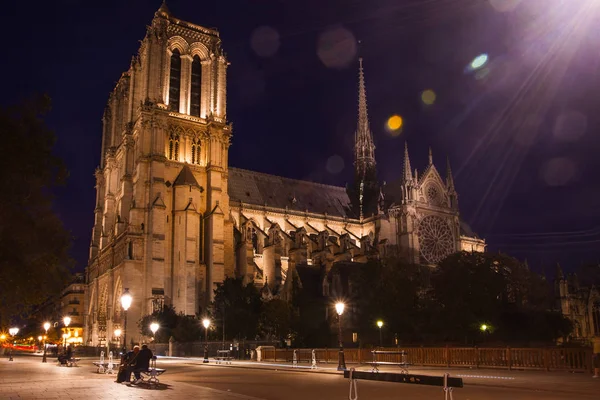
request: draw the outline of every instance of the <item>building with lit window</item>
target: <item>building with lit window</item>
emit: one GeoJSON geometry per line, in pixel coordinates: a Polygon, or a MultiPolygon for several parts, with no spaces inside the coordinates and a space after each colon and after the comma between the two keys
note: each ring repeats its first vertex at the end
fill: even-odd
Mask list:
{"type": "Polygon", "coordinates": [[[68,344],[79,345],[83,344],[84,330],[83,318],[84,312],[84,306],[86,286],[84,274],[76,274],[74,278],[63,290],[58,301],[58,322],[57,326],[62,326],[62,333],[67,335],[66,341],[68,344]],[[64,317],[70,318],[69,326],[64,327],[64,317]]]}

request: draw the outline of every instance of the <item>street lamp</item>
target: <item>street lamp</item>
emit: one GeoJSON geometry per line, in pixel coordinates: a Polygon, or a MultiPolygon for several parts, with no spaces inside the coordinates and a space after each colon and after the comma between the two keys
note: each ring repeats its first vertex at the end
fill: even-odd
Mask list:
{"type": "MultiPolygon", "coordinates": [[[[63,318],[63,322],[65,326],[65,328],[69,328],[68,327],[71,322],[71,319],[68,315],[63,318]]],[[[63,335],[64,339],[64,347],[66,350],[66,339],[68,336],[67,332],[68,330],[69,329],[65,329],[65,335],[63,335]]]]}
{"type": "Polygon", "coordinates": [[[377,323],[378,328],[379,327],[380,345],[381,348],[382,346],[382,327],[384,324],[382,320],[378,320],[377,323]]]}
{"type": "Polygon", "coordinates": [[[340,350],[339,351],[338,362],[338,366],[337,370],[342,371],[346,370],[346,367],[344,353],[342,338],[342,315],[344,311],[345,305],[342,301],[335,304],[335,308],[338,315],[338,338],[340,350]]]}
{"type": "Polygon", "coordinates": [[[132,303],[132,297],[130,293],[129,292],[128,288],[125,288],[125,290],[120,299],[122,307],[124,311],[124,326],[123,328],[124,344],[125,350],[127,347],[126,335],[127,321],[127,311],[130,307],[132,303]]]}
{"type": "Polygon", "coordinates": [[[122,331],[121,333],[121,329],[115,329],[113,334],[117,339],[117,347],[121,346],[120,345],[120,338],[122,331]]]}
{"type": "Polygon", "coordinates": [[[153,334],[153,338],[155,341],[155,335],[157,331],[159,328],[159,324],[155,322],[154,322],[150,324],[150,330],[151,330],[153,334]]]}
{"type": "Polygon", "coordinates": [[[46,343],[47,335],[48,331],[51,326],[51,324],[50,322],[46,322],[42,325],[45,330],[44,342],[43,345],[44,345],[43,356],[42,362],[45,363],[47,362],[46,351],[46,343]]]}
{"type": "Polygon", "coordinates": [[[207,363],[209,362],[208,357],[208,350],[207,337],[208,329],[210,325],[211,321],[207,318],[204,318],[202,322],[202,323],[205,328],[205,341],[204,354],[204,358],[203,363],[207,363]]]}
{"type": "Polygon", "coordinates": [[[483,324],[480,326],[480,330],[485,333],[488,329],[488,326],[486,324],[483,324]]]}
{"type": "MultiPolygon", "coordinates": [[[[13,338],[13,349],[14,347],[14,337],[18,334],[19,330],[19,328],[15,327],[9,329],[9,333],[13,338]]],[[[13,361],[12,351],[10,352],[9,361],[13,361]]]]}

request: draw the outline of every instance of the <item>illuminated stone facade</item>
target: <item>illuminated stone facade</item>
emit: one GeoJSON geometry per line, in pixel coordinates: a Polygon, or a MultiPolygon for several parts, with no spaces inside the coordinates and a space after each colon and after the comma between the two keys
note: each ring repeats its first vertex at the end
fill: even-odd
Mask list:
{"type": "Polygon", "coordinates": [[[117,339],[112,336],[115,329],[123,329],[123,315],[119,299],[125,288],[133,295],[133,303],[128,313],[128,340],[140,341],[137,325],[139,318],[168,303],[189,316],[201,313],[209,303],[217,283],[228,277],[238,276],[261,286],[265,294],[286,298],[296,265],[311,266],[329,271],[336,262],[362,262],[389,252],[404,254],[413,261],[434,264],[443,256],[462,249],[484,251],[485,243],[461,227],[451,172],[444,181],[431,161],[421,178],[411,172],[407,149],[403,177],[398,183],[380,187],[376,179],[374,144],[368,122],[364,76],[361,63],[359,78],[359,120],[356,133],[355,159],[356,179],[354,187],[349,189],[274,176],[228,167],[228,151],[232,131],[226,115],[226,74],[228,63],[217,31],[182,21],[172,16],[164,4],[157,12],[128,71],[122,75],[109,99],[104,115],[101,164],[96,173],[97,202],[86,279],[88,286],[85,310],[85,344],[102,345],[117,339]]]}
{"type": "Polygon", "coordinates": [[[577,276],[573,274],[565,276],[560,266],[557,266],[557,274],[555,282],[555,287],[558,298],[558,305],[563,315],[571,320],[573,324],[573,329],[570,339],[576,341],[600,346],[600,290],[594,286],[588,287],[584,286],[580,286],[577,276]]]}
{"type": "Polygon", "coordinates": [[[62,333],[67,335],[66,342],[70,344],[77,345],[83,344],[84,313],[85,291],[85,280],[83,274],[76,274],[74,279],[62,292],[58,301],[58,311],[59,324],[61,324],[68,315],[70,319],[69,327],[62,327],[62,333]]]}

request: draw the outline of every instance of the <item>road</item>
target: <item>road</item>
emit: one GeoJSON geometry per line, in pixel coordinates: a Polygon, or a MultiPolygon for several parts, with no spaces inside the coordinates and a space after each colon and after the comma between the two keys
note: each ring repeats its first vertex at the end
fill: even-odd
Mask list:
{"type": "MultiPolygon", "coordinates": [[[[343,400],[348,399],[349,382],[331,368],[316,372],[293,370],[286,367],[245,363],[228,366],[204,364],[200,360],[184,359],[159,359],[159,367],[166,368],[167,372],[161,376],[161,390],[153,390],[143,387],[128,386],[114,383],[115,375],[97,374],[91,359],[83,359],[76,368],[58,367],[51,359],[44,365],[38,357],[22,356],[10,362],[5,358],[0,359],[0,399],[81,399],[143,398],[148,399],[184,399],[188,398],[222,400],[244,399],[249,400],[343,400]]],[[[592,379],[590,375],[561,373],[540,373],[485,371],[472,372],[452,370],[453,376],[464,375],[465,387],[454,391],[454,399],[459,400],[508,399],[512,400],[557,399],[599,399],[600,379],[592,379]]],[[[394,400],[399,399],[444,399],[443,388],[380,382],[358,381],[358,399],[394,400]]],[[[413,371],[441,375],[441,370],[413,371]]]]}

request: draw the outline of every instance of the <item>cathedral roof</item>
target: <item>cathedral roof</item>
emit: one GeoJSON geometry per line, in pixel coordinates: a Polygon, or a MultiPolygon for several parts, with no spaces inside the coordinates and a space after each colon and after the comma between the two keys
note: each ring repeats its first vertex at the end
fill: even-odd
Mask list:
{"type": "Polygon", "coordinates": [[[351,203],[345,188],[306,181],[292,179],[236,168],[229,168],[228,192],[232,200],[248,204],[285,209],[322,214],[326,213],[331,216],[355,218],[351,210],[351,203]]]}
{"type": "Polygon", "coordinates": [[[197,181],[188,165],[184,165],[183,167],[173,184],[173,186],[178,186],[183,185],[181,186],[189,185],[194,186],[200,188],[200,186],[197,181]]]}

